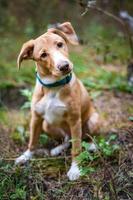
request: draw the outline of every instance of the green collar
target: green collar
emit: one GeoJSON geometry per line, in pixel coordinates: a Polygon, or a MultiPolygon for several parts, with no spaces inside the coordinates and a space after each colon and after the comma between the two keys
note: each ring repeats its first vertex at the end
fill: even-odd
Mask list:
{"type": "Polygon", "coordinates": [[[69,83],[72,77],[72,73],[70,73],[64,78],[60,80],[53,83],[44,83],[42,79],[40,77],[37,71],[36,74],[36,78],[41,84],[42,85],[45,87],[50,88],[55,87],[64,86],[64,85],[69,83]]]}

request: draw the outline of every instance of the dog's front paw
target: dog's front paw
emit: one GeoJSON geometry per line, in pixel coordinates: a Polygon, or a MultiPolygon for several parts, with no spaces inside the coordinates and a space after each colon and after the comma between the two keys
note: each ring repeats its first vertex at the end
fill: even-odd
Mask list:
{"type": "Polygon", "coordinates": [[[15,163],[16,165],[23,164],[25,163],[33,157],[33,152],[32,152],[29,150],[26,151],[20,156],[15,160],[15,163]]]}
{"type": "Polygon", "coordinates": [[[70,181],[72,181],[76,180],[80,177],[81,173],[80,175],[80,170],[77,163],[75,162],[77,161],[73,161],[71,166],[67,174],[68,177],[70,181]]]}

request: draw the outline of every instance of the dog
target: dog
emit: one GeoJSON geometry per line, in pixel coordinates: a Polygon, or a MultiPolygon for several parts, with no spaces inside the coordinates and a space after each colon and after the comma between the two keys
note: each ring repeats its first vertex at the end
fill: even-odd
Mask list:
{"type": "MultiPolygon", "coordinates": [[[[69,58],[68,49],[68,44],[78,45],[78,38],[73,27],[70,22],[66,22],[61,24],[54,28],[49,28],[46,33],[35,39],[33,39],[23,44],[23,45],[17,60],[18,67],[19,69],[23,60],[31,59],[35,61],[37,70],[36,75],[37,80],[33,94],[31,105],[31,114],[30,133],[30,137],[27,151],[24,152],[21,156],[16,159],[16,164],[24,163],[29,160],[33,157],[35,151],[35,147],[38,141],[39,136],[42,130],[46,132],[49,135],[57,139],[61,139],[64,141],[60,145],[50,150],[50,156],[56,156],[60,154],[69,147],[71,140],[72,146],[71,154],[72,158],[72,162],[69,170],[67,174],[68,178],[72,181],[78,179],[81,173],[80,174],[79,164],[76,158],[80,153],[82,148],[81,146],[82,138],[89,133],[89,134],[93,134],[97,132],[99,128],[99,115],[93,105],[87,91],[80,80],[76,76],[73,71],[73,65],[69,58]]],[[[89,150],[95,150],[95,146],[92,142],[89,150]]]]}

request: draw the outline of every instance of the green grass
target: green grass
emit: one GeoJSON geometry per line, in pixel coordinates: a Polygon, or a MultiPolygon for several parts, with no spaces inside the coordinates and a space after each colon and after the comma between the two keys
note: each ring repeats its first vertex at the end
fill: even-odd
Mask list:
{"type": "MultiPolygon", "coordinates": [[[[133,91],[133,87],[129,86],[126,79],[125,75],[123,75],[117,72],[111,72],[106,69],[106,70],[101,68],[97,68],[96,70],[95,68],[95,74],[93,74],[93,76],[83,78],[82,80],[86,87],[88,87],[88,89],[99,90],[114,90],[126,92],[132,93],[133,91]]],[[[93,67],[92,70],[90,67],[90,71],[91,71],[93,71],[93,67]]]]}
{"type": "MultiPolygon", "coordinates": [[[[11,161],[0,160],[0,199],[3,200],[9,199],[14,200],[18,200],[35,199],[39,200],[48,199],[64,199],[64,195],[69,195],[68,200],[71,195],[70,190],[71,190],[73,195],[78,187],[79,189],[75,195],[85,196],[84,191],[84,186],[87,185],[86,191],[88,195],[91,189],[91,199],[95,199],[96,195],[95,190],[99,191],[99,186],[102,192],[103,198],[101,199],[106,200],[106,196],[113,195],[114,191],[115,190],[111,188],[115,186],[110,177],[115,172],[117,184],[121,183],[120,182],[121,174],[117,173],[117,170],[112,171],[108,168],[107,170],[106,167],[110,165],[108,164],[109,158],[116,164],[116,160],[119,155],[119,151],[123,152],[118,144],[117,145],[118,140],[117,135],[112,134],[107,138],[99,137],[98,141],[94,139],[97,146],[98,151],[94,153],[89,153],[87,149],[89,145],[86,141],[82,143],[83,148],[83,152],[79,155],[78,159],[80,163],[82,176],[80,180],[71,182],[67,180],[66,173],[70,165],[70,159],[66,157],[50,158],[35,159],[31,161],[28,165],[16,167],[11,161]],[[109,177],[104,177],[103,169],[107,171],[109,177]],[[83,191],[82,195],[80,193],[83,191]],[[103,186],[106,184],[106,187],[103,186]]],[[[123,186],[116,186],[117,195],[120,189],[124,192],[123,186]]],[[[130,192],[130,188],[128,188],[126,193],[130,192]]],[[[128,179],[123,179],[127,183],[128,179]]],[[[131,182],[130,180],[129,185],[130,187],[131,182]]],[[[101,196],[98,193],[97,196],[101,196]]],[[[126,176],[124,173],[124,178],[126,176]]]]}
{"type": "Polygon", "coordinates": [[[59,172],[64,171],[64,159],[54,159],[52,160],[48,159],[44,162],[40,161],[36,161],[38,160],[32,162],[27,166],[19,167],[15,167],[13,163],[6,164],[8,163],[1,160],[0,161],[0,200],[4,200],[8,199],[15,200],[37,199],[41,200],[45,199],[46,195],[48,194],[44,191],[46,191],[47,187],[44,177],[45,177],[45,179],[48,174],[54,177],[58,176],[59,172]]]}
{"type": "Polygon", "coordinates": [[[119,72],[118,70],[115,71],[110,71],[108,68],[108,66],[103,68],[102,65],[103,64],[99,65],[95,63],[89,55],[87,57],[86,49],[80,57],[76,52],[72,52],[71,57],[75,67],[74,70],[79,77],[83,82],[88,89],[93,90],[115,90],[132,93],[133,91],[133,87],[132,87],[128,85],[125,71],[124,67],[121,67],[119,72]]]}
{"type": "Polygon", "coordinates": [[[96,162],[95,161],[99,160],[99,164],[100,163],[100,159],[103,163],[105,158],[106,159],[112,156],[112,157],[117,153],[119,152],[120,148],[120,146],[116,143],[117,135],[113,134],[111,134],[108,138],[102,137],[93,138],[93,141],[96,146],[97,150],[96,152],[89,152],[88,150],[90,146],[91,145],[87,142],[83,141],[82,144],[83,150],[77,158],[78,162],[80,163],[81,175],[82,176],[84,176],[94,172],[99,168],[99,166],[95,166],[91,164],[96,162]]]}
{"type": "Polygon", "coordinates": [[[28,40],[20,37],[18,39],[17,37],[11,34],[9,35],[5,35],[5,37],[2,37],[1,40],[1,45],[0,49],[1,53],[0,66],[0,88],[3,88],[8,87],[14,85],[14,86],[18,85],[22,85],[26,83],[28,83],[32,84],[34,81],[34,67],[33,69],[34,63],[27,62],[21,67],[25,69],[23,69],[20,71],[18,71],[17,66],[17,57],[21,47],[24,41],[28,40]]]}

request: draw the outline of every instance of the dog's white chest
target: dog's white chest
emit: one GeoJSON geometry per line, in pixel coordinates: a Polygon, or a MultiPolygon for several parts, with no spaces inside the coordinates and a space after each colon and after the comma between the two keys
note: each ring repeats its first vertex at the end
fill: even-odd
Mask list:
{"type": "Polygon", "coordinates": [[[44,97],[43,98],[39,104],[37,105],[38,109],[41,109],[41,112],[44,119],[50,124],[57,124],[61,122],[63,118],[63,116],[65,112],[67,109],[65,104],[60,100],[59,95],[60,94],[52,92],[48,94],[44,97]]]}

